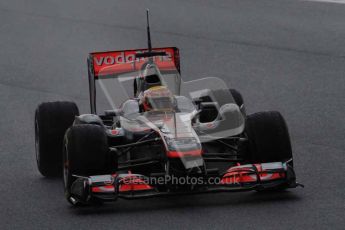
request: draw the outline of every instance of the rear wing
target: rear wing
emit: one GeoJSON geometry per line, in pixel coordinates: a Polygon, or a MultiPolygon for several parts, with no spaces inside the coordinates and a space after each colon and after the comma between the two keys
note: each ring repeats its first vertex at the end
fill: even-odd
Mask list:
{"type": "MultiPolygon", "coordinates": [[[[145,64],[147,59],[138,57],[141,54],[145,53],[149,51],[149,49],[137,49],[133,50],[126,50],[116,51],[98,52],[90,53],[88,59],[87,58],[89,85],[90,99],[91,113],[96,114],[96,93],[95,80],[96,80],[102,77],[112,77],[129,72],[141,70],[143,64],[145,64]]],[[[152,48],[152,52],[161,52],[166,54],[163,56],[158,56],[152,57],[155,63],[161,71],[168,70],[177,70],[180,74],[180,62],[179,49],[175,47],[164,47],[162,48],[152,48]]]]}
{"type": "MultiPolygon", "coordinates": [[[[136,58],[136,55],[141,54],[148,51],[148,49],[138,49],[134,50],[111,51],[105,52],[95,52],[90,54],[88,60],[88,64],[90,73],[94,79],[98,79],[102,75],[115,75],[133,71],[140,70],[142,66],[145,62],[144,58],[136,58]]],[[[161,69],[167,69],[171,68],[177,69],[180,73],[180,65],[179,52],[178,48],[174,47],[165,47],[163,48],[153,48],[152,51],[159,52],[164,52],[167,54],[164,56],[159,56],[153,57],[156,65],[161,69]]]]}

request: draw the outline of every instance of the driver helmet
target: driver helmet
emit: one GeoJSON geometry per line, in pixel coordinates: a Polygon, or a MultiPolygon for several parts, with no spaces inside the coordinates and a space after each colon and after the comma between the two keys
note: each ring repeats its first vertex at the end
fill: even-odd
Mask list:
{"type": "Polygon", "coordinates": [[[145,90],[141,98],[141,103],[143,107],[144,111],[158,110],[164,111],[169,110],[173,110],[174,106],[174,98],[170,90],[165,86],[154,86],[150,88],[146,90],[145,90]]]}

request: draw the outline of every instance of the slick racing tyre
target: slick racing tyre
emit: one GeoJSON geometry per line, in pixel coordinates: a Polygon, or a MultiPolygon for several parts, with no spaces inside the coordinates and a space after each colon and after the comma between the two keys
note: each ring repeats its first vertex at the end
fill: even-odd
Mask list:
{"type": "MultiPolygon", "coordinates": [[[[234,101],[238,106],[244,117],[245,116],[246,116],[243,97],[242,96],[237,90],[233,89],[220,89],[216,90],[212,90],[212,97],[209,95],[204,95],[199,98],[204,102],[217,102],[219,107],[219,108],[223,105],[229,103],[229,91],[232,96],[234,100],[234,101]]],[[[218,114],[218,111],[219,110],[215,109],[210,111],[202,111],[200,114],[200,121],[203,122],[208,122],[212,121],[217,118],[218,114]]]]}
{"type": "MultiPolygon", "coordinates": [[[[212,90],[212,93],[216,103],[217,101],[220,107],[221,106],[224,104],[229,103],[229,101],[224,101],[224,99],[228,99],[229,97],[228,95],[230,91],[230,93],[234,99],[235,103],[240,107],[244,105],[244,101],[242,95],[237,90],[233,89],[219,89],[217,90],[212,90]]],[[[200,99],[203,101],[201,102],[211,102],[213,101],[210,95],[202,95],[200,99]]]]}
{"type": "Polygon", "coordinates": [[[271,111],[267,112],[261,112],[250,115],[247,116],[246,125],[246,132],[248,136],[249,143],[248,160],[251,163],[280,162],[284,162],[292,159],[292,152],[289,134],[288,129],[286,123],[284,119],[280,113],[275,111],[271,111]]]}
{"type": "MultiPolygon", "coordinates": [[[[292,152],[289,134],[285,120],[279,112],[272,111],[270,112],[260,112],[247,116],[246,125],[246,132],[248,136],[249,144],[248,159],[249,163],[281,162],[289,161],[288,168],[293,169],[292,152]]],[[[271,188],[259,188],[255,191],[262,192],[268,192],[270,191],[275,192],[284,190],[289,187],[290,180],[287,182],[271,188]]],[[[288,179],[294,181],[295,178],[288,179]]]]}
{"type": "Polygon", "coordinates": [[[95,175],[99,175],[110,174],[116,171],[117,162],[114,155],[113,158],[109,152],[107,135],[104,128],[98,125],[88,124],[78,125],[73,126],[67,130],[64,140],[63,157],[63,169],[64,181],[65,195],[68,201],[73,204],[76,204],[71,197],[71,187],[73,183],[77,178],[77,177],[71,175],[76,175],[84,177],[95,175]]]}
{"type": "Polygon", "coordinates": [[[35,113],[35,137],[36,157],[38,169],[43,176],[49,177],[62,175],[62,153],[63,139],[65,132],[73,123],[75,116],[79,115],[78,107],[72,102],[47,102],[39,105],[35,113]]]}
{"type": "Polygon", "coordinates": [[[229,89],[229,90],[232,95],[234,99],[236,104],[238,105],[240,109],[244,116],[245,115],[246,115],[244,104],[244,101],[242,96],[240,92],[234,89],[229,89]]]}

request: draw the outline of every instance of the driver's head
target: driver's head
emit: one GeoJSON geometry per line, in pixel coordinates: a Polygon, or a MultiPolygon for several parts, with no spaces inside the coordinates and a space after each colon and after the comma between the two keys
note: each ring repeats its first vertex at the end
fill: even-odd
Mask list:
{"type": "Polygon", "coordinates": [[[168,88],[164,86],[154,86],[145,91],[144,91],[143,95],[141,99],[141,104],[143,105],[143,109],[146,111],[157,110],[173,110],[174,106],[174,99],[172,94],[168,88]]]}
{"type": "Polygon", "coordinates": [[[152,64],[150,64],[146,66],[142,73],[142,78],[143,76],[145,86],[144,87],[145,89],[149,89],[149,88],[154,86],[158,86],[162,85],[160,77],[160,73],[156,65],[152,64]]]}

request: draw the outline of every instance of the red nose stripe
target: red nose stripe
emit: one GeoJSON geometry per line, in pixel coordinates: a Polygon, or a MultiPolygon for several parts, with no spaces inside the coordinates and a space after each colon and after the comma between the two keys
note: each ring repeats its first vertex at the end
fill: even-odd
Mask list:
{"type": "Polygon", "coordinates": [[[198,150],[187,151],[181,152],[183,151],[169,151],[167,152],[167,156],[171,158],[179,158],[185,156],[201,156],[202,154],[202,153],[201,149],[196,149],[198,150]]]}

